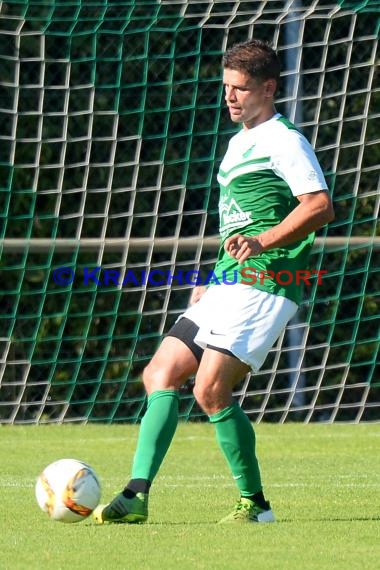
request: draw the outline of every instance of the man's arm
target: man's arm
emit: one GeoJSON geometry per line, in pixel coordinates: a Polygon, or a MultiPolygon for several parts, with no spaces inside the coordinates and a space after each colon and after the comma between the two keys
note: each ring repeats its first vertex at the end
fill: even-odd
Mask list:
{"type": "Polygon", "coordinates": [[[227,239],[224,245],[225,251],[242,263],[251,257],[257,256],[264,251],[275,248],[285,246],[304,238],[309,234],[317,230],[334,219],[334,210],[330,196],[327,191],[319,191],[296,196],[300,203],[282,222],[272,228],[255,236],[246,236],[237,234],[227,239]]]}

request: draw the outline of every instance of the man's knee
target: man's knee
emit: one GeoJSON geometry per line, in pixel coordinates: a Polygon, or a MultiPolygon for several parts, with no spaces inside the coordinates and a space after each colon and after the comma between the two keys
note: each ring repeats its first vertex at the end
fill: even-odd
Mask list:
{"type": "Polygon", "coordinates": [[[164,367],[155,365],[154,362],[150,362],[144,369],[142,374],[142,378],[145,389],[148,394],[158,390],[170,389],[173,387],[171,381],[171,380],[164,367]]]}
{"type": "Polygon", "coordinates": [[[145,389],[149,394],[150,391],[150,387],[152,383],[152,374],[150,364],[150,362],[144,369],[142,373],[142,379],[145,389]]]}
{"type": "Polygon", "coordinates": [[[167,358],[157,357],[153,357],[152,361],[144,368],[142,375],[142,379],[146,390],[148,394],[158,390],[177,390],[182,386],[195,371],[197,364],[194,356],[190,352],[190,358],[181,359],[166,357],[167,358]]]}
{"type": "Polygon", "coordinates": [[[206,401],[206,396],[205,392],[202,387],[197,384],[195,384],[193,390],[193,394],[195,399],[204,412],[204,407],[207,402],[206,401]]]}
{"type": "Polygon", "coordinates": [[[198,404],[205,413],[210,416],[220,411],[231,404],[231,391],[217,382],[213,382],[209,384],[205,383],[197,383],[196,381],[193,393],[198,404]]]}

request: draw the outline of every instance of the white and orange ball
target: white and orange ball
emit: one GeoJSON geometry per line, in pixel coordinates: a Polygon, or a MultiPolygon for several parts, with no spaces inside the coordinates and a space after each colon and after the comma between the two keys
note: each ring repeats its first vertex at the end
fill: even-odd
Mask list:
{"type": "Polygon", "coordinates": [[[101,488],[99,480],[93,468],[87,464],[75,459],[60,459],[48,465],[38,477],[35,488],[36,498],[39,506],[51,519],[62,522],[71,523],[82,521],[89,516],[99,503],[101,494],[101,488]]]}

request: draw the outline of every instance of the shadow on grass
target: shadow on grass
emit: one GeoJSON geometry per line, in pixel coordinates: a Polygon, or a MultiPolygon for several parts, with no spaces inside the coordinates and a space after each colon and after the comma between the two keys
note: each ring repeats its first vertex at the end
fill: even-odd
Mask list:
{"type": "MultiPolygon", "coordinates": [[[[233,527],[235,523],[218,525],[218,521],[202,520],[197,521],[166,521],[158,522],[152,521],[138,524],[125,523],[121,522],[107,523],[100,525],[90,521],[84,523],[82,526],[88,526],[108,528],[111,526],[120,526],[124,525],[128,527],[142,527],[183,526],[195,526],[199,525],[212,526],[218,526],[225,528],[229,526],[233,527]]],[[[340,522],[344,523],[351,522],[361,522],[380,521],[380,515],[373,515],[375,516],[357,517],[327,517],[311,518],[277,519],[275,526],[279,524],[299,523],[303,523],[307,522],[311,523],[316,522],[340,522]]],[[[237,522],[235,526],[240,526],[237,522]]],[[[266,526],[271,526],[268,522],[266,526]]]]}
{"type": "Polygon", "coordinates": [[[280,523],[286,523],[309,522],[359,522],[380,521],[380,515],[373,515],[375,516],[357,517],[323,517],[305,518],[299,519],[301,518],[287,519],[280,519],[275,522],[280,523]]]}

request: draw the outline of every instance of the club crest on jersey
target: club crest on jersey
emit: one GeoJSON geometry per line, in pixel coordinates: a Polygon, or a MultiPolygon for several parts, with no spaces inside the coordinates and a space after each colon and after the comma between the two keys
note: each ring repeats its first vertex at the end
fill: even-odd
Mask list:
{"type": "Polygon", "coordinates": [[[234,198],[230,198],[228,202],[228,197],[224,197],[220,202],[219,206],[220,222],[220,231],[222,235],[236,228],[236,229],[244,227],[252,223],[251,211],[243,211],[238,204],[234,198]]]}

